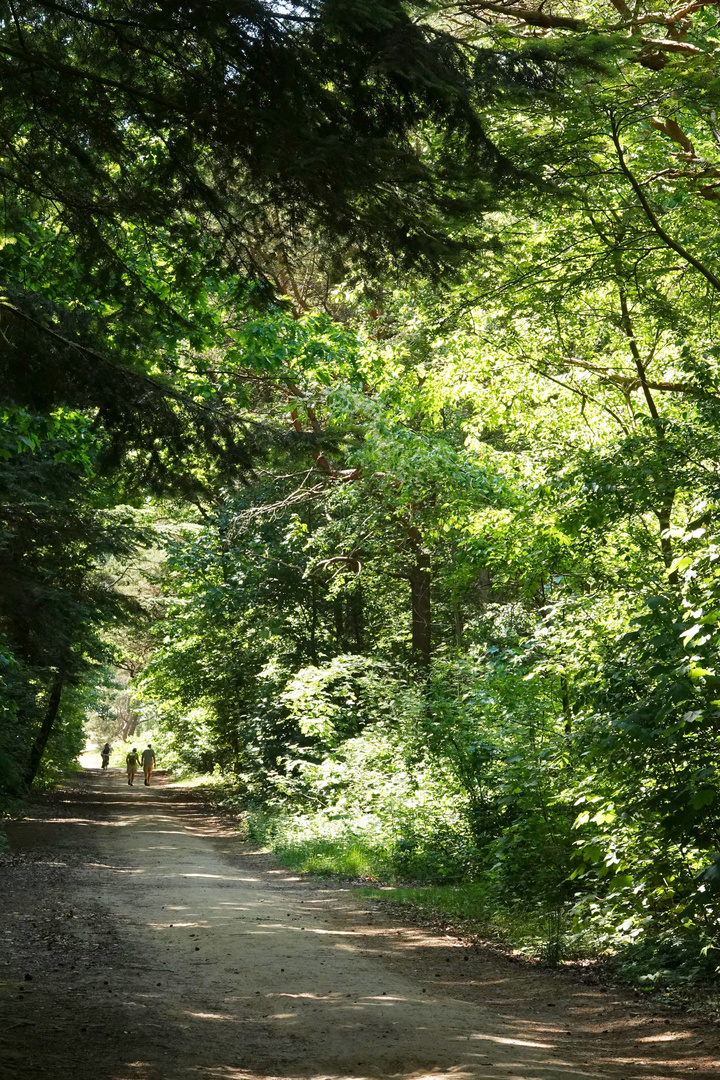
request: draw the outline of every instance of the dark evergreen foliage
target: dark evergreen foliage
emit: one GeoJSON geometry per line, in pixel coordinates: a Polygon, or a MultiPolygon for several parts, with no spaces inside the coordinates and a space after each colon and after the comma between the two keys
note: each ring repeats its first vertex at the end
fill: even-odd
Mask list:
{"type": "Polygon", "coordinates": [[[278,229],[272,214],[281,215],[283,229],[321,227],[337,244],[339,237],[356,245],[375,264],[383,252],[434,263],[453,256],[455,215],[483,203],[482,179],[495,179],[500,161],[483,132],[471,100],[471,77],[462,51],[449,36],[427,28],[398,0],[319,0],[289,9],[262,2],[158,4],[109,0],[99,4],[16,3],[6,6],[0,29],[0,75],[4,88],[4,114],[0,133],[5,191],[53,200],[81,245],[103,266],[119,255],[110,233],[116,220],[163,224],[181,208],[210,215],[228,261],[248,269],[256,266],[253,250],[260,234],[278,229]],[[429,154],[422,138],[423,124],[434,144],[429,154]],[[469,168],[477,179],[469,186],[469,168]]]}

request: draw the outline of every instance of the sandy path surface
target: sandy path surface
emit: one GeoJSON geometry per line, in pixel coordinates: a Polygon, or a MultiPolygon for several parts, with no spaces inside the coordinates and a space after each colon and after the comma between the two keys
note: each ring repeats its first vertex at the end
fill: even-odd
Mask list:
{"type": "Polygon", "coordinates": [[[717,1077],[720,1064],[716,1029],[683,1019],[654,1016],[644,1001],[560,975],[531,971],[483,949],[395,922],[352,889],[297,878],[252,844],[240,842],[231,826],[208,815],[189,792],[162,786],[128,788],[119,772],[86,771],[68,790],[46,797],[8,828],[12,851],[0,861],[0,1076],[4,1080],[258,1080],[262,1078],[353,1078],[553,1080],[595,1077],[610,1080],[678,1080],[683,1077],[717,1077]]]}

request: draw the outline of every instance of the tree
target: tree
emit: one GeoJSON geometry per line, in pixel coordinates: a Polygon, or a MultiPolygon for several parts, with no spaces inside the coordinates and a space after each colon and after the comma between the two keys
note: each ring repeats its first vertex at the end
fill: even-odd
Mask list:
{"type": "Polygon", "coordinates": [[[236,454],[238,433],[220,406],[194,401],[171,384],[176,344],[182,339],[207,347],[219,330],[206,284],[208,274],[262,279],[267,250],[289,259],[299,235],[322,234],[335,252],[352,249],[356,260],[408,259],[439,266],[459,252],[456,224],[485,199],[480,177],[453,192],[454,175],[495,174],[498,162],[474,113],[464,56],[449,36],[413,18],[397,0],[337,4],[321,2],[283,13],[259,0],[236,4],[150,5],[109,1],[91,10],[75,4],[16,3],[7,7],[0,28],[0,76],[8,89],[0,140],[4,189],[4,320],[9,343],[2,370],[5,393],[25,408],[45,408],[55,404],[94,409],[112,437],[170,451],[198,431],[201,443],[236,454]],[[423,126],[436,134],[433,154],[415,136],[423,126]]]}
{"type": "Polygon", "coordinates": [[[143,535],[129,512],[107,506],[109,492],[93,473],[93,460],[99,448],[86,420],[78,413],[59,413],[49,420],[18,410],[4,413],[0,449],[0,568],[2,579],[0,594],[0,631],[6,650],[2,708],[17,729],[6,770],[14,786],[29,785],[34,779],[61,709],[64,692],[85,678],[105,653],[97,632],[100,624],[121,617],[122,601],[102,577],[102,561],[110,556],[125,557],[143,535]]]}

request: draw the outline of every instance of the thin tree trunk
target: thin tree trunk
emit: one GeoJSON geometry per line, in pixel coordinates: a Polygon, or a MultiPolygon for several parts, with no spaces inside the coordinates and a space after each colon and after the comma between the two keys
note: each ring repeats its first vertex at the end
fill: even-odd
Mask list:
{"type": "Polygon", "coordinates": [[[345,636],[344,611],[343,599],[342,596],[336,596],[333,602],[333,613],[336,635],[338,642],[342,642],[345,636]]]}
{"type": "Polygon", "coordinates": [[[358,584],[352,593],[348,603],[348,613],[352,626],[353,635],[355,640],[355,646],[358,653],[362,653],[365,645],[365,629],[364,606],[364,598],[362,588],[358,584]]]}
{"type": "MultiPolygon", "coordinates": [[[[668,570],[672,564],[674,556],[672,542],[670,536],[671,519],[674,500],[674,493],[670,493],[659,509],[655,511],[660,528],[661,548],[663,560],[668,570]]],[[[675,586],[679,583],[678,571],[674,570],[668,574],[668,581],[675,586]]]]}
{"type": "Polygon", "coordinates": [[[414,662],[425,668],[429,667],[431,660],[431,636],[430,553],[423,548],[419,531],[414,527],[409,530],[410,538],[415,557],[415,562],[408,575],[411,587],[412,625],[412,654],[414,662]]]}
{"type": "Polygon", "coordinates": [[[457,601],[453,605],[453,623],[457,648],[463,650],[465,649],[464,633],[465,623],[462,609],[457,601]]]}
{"type": "Polygon", "coordinates": [[[318,665],[317,638],[318,615],[317,594],[316,582],[312,579],[310,591],[311,608],[310,637],[309,645],[311,658],[314,664],[318,665]]]}
{"type": "MultiPolygon", "coordinates": [[[[664,429],[647,381],[645,369],[635,336],[625,292],[621,284],[619,290],[623,329],[628,341],[651,417],[655,425],[656,437],[659,445],[664,448],[666,443],[664,429]]],[[[671,489],[655,512],[659,522],[661,551],[666,568],[669,569],[673,561],[673,550],[670,531],[675,492],[671,489]]],[[[673,570],[668,576],[669,583],[675,585],[679,582],[677,571],[673,570]]]]}
{"type": "Polygon", "coordinates": [[[45,715],[28,757],[24,778],[26,786],[30,787],[37,774],[58,713],[64,684],[64,675],[62,671],[57,671],[53,677],[48,697],[45,715]]]}
{"type": "Polygon", "coordinates": [[[572,730],[572,710],[570,702],[568,678],[566,674],[562,674],[560,678],[562,709],[564,720],[564,729],[566,734],[571,734],[572,730]]]}

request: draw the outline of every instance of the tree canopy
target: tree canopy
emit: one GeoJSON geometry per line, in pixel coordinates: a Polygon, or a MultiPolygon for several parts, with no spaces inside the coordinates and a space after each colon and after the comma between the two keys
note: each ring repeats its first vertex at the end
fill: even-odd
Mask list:
{"type": "Polygon", "coordinates": [[[255,829],[298,865],[468,888],[478,912],[545,956],[616,951],[627,969],[652,984],[713,974],[718,961],[718,511],[720,95],[716,4],[443,2],[149,4],[12,4],[1,18],[3,230],[0,659],[4,666],[0,762],[7,799],[77,754],[84,715],[103,739],[145,725],[173,767],[218,774],[255,829]]]}

